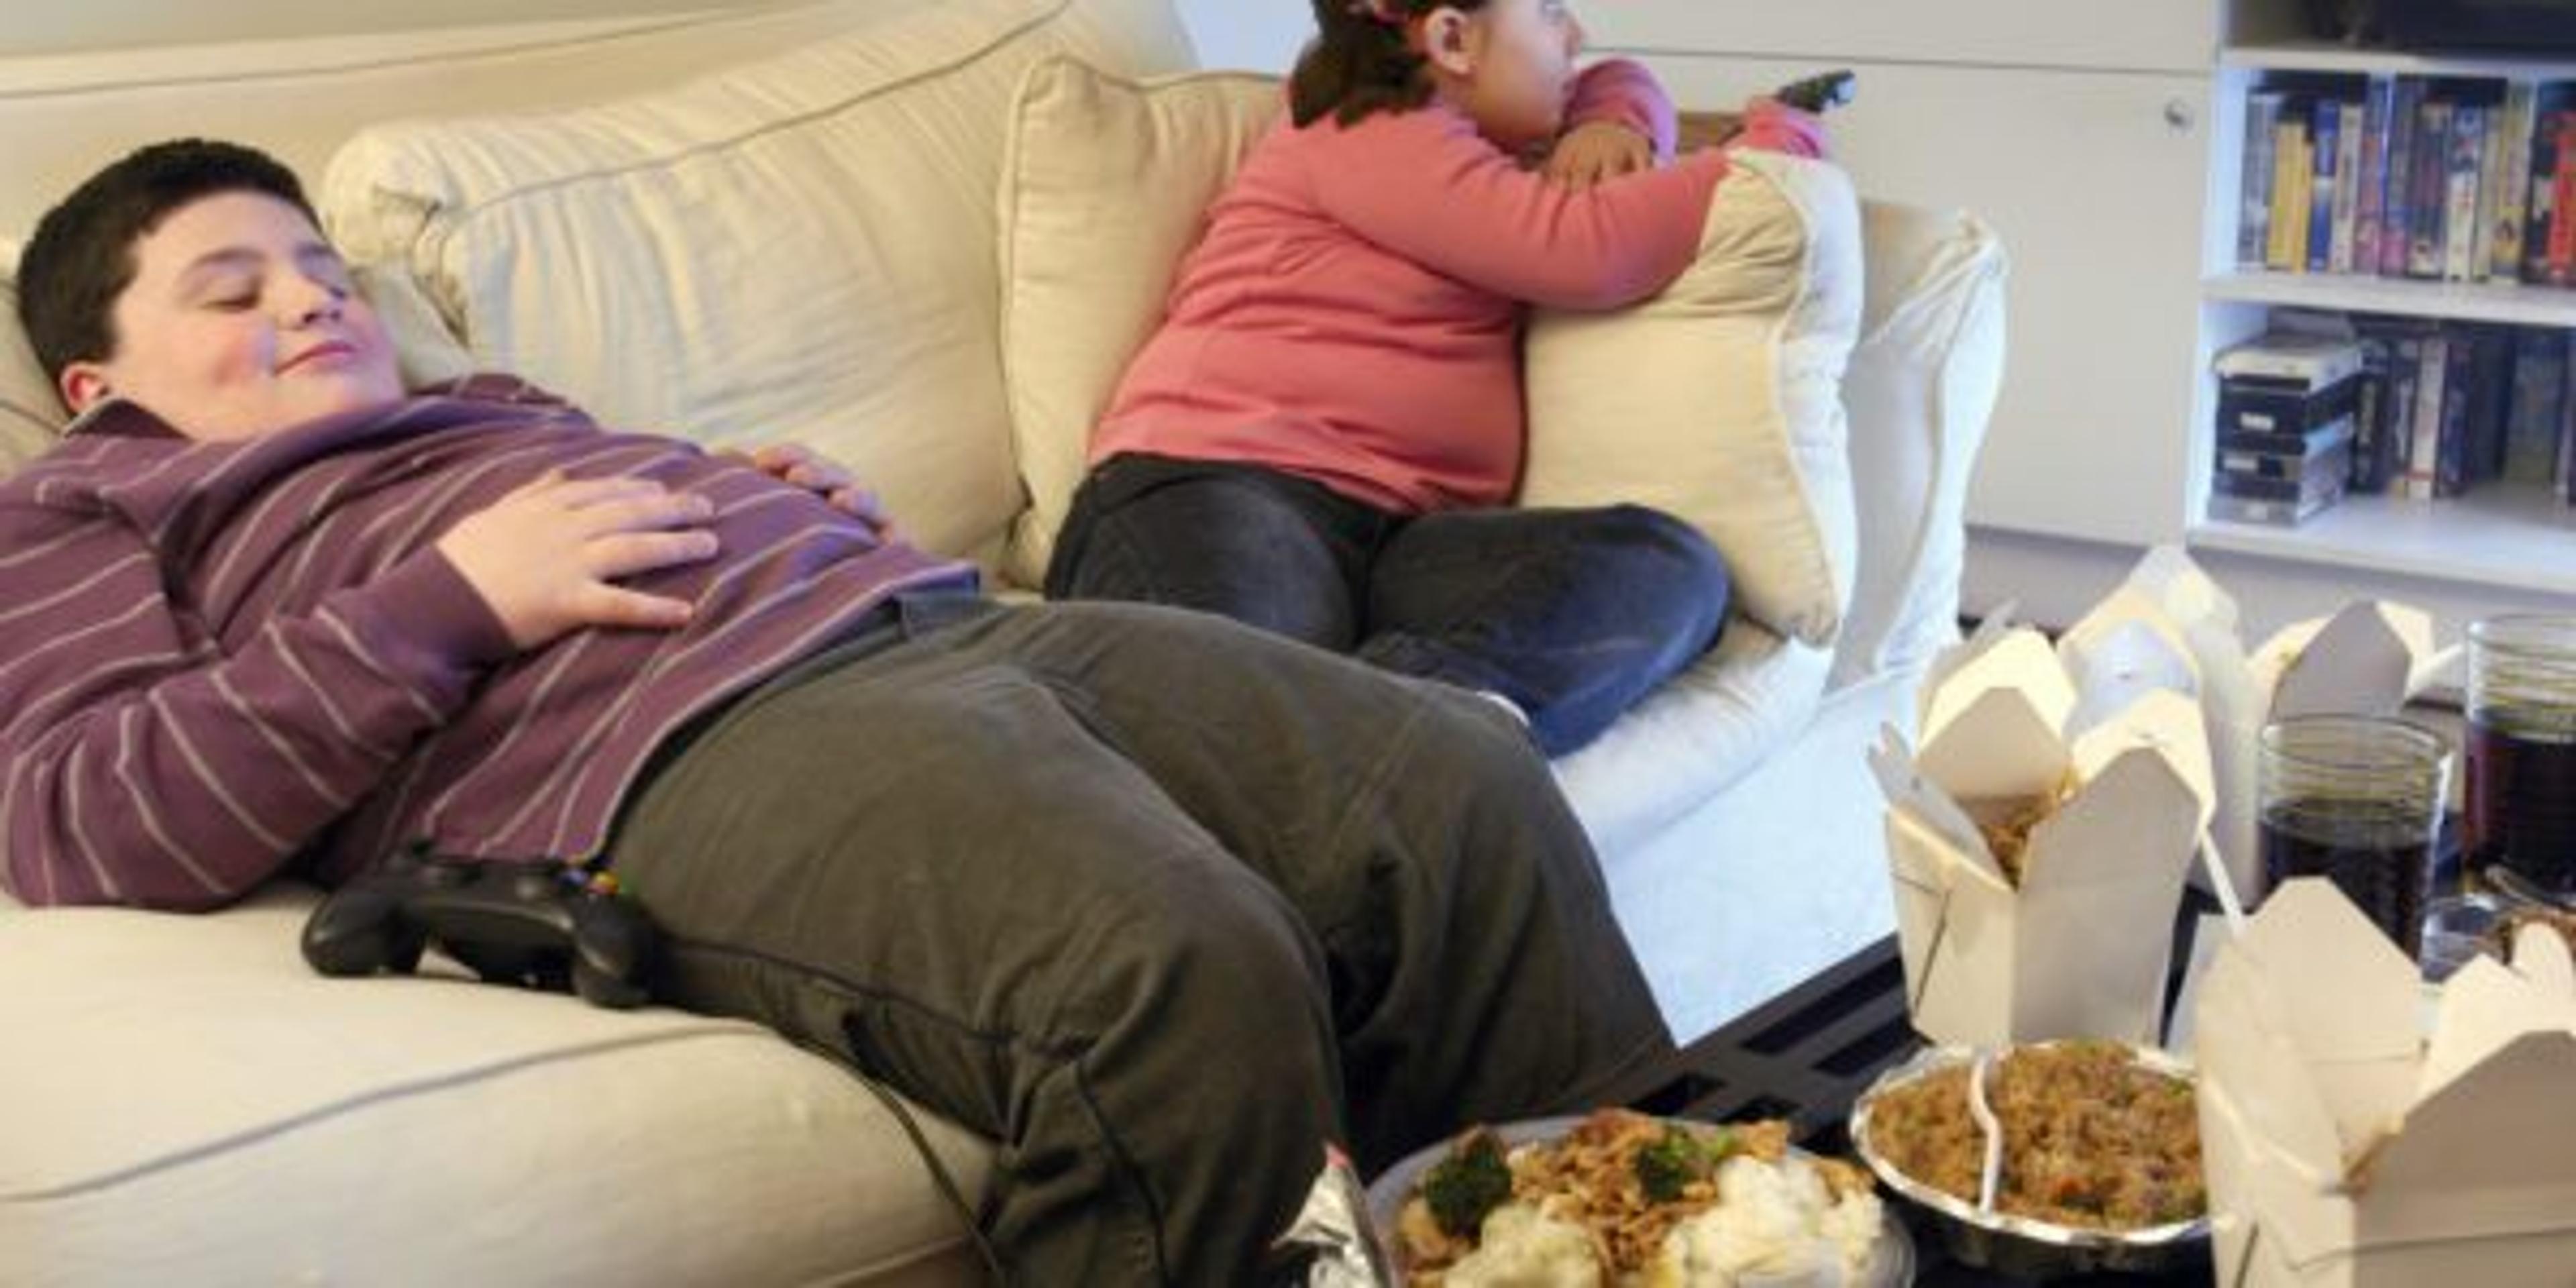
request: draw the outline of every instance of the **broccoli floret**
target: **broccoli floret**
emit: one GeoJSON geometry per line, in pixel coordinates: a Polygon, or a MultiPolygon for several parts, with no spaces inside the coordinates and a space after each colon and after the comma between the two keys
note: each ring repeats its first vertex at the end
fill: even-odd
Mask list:
{"type": "Polygon", "coordinates": [[[1649,1201],[1660,1203],[1678,1200],[1689,1183],[1713,1176],[1717,1166],[1734,1150],[1731,1134],[1720,1130],[1705,1138],[1677,1126],[1668,1128],[1663,1136],[1639,1149],[1634,1156],[1634,1167],[1642,1192],[1649,1201]]]}
{"type": "Polygon", "coordinates": [[[1420,1191],[1437,1226],[1452,1238],[1472,1238],[1479,1232],[1485,1216],[1510,1199],[1513,1179],[1500,1141],[1492,1132],[1480,1129],[1461,1139],[1448,1156],[1428,1170],[1420,1191]]]}

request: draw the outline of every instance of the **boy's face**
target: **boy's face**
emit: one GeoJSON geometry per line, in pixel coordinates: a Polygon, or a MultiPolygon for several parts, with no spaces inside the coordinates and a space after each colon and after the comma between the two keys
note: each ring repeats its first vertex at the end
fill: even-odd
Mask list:
{"type": "Polygon", "coordinates": [[[370,306],[353,290],[346,267],[300,210],[263,193],[236,191],[215,194],[178,208],[132,247],[136,275],[114,304],[115,351],[107,360],[68,364],[60,379],[65,401],[77,414],[110,395],[132,400],[190,438],[217,442],[251,438],[335,413],[390,403],[403,393],[390,339],[370,306]]]}
{"type": "MultiPolygon", "coordinates": [[[[1586,34],[1564,0],[1492,0],[1467,16],[1460,32],[1466,57],[1456,62],[1434,55],[1434,67],[1452,73],[1444,78],[1450,100],[1477,122],[1480,132],[1506,150],[1516,151],[1553,139],[1560,129],[1586,34]]],[[[1439,33],[1431,30],[1426,36],[1437,41],[1439,33]]]]}

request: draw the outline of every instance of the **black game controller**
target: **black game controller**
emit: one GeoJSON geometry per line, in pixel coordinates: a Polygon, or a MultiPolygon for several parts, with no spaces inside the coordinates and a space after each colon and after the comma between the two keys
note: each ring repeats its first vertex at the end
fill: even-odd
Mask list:
{"type": "Polygon", "coordinates": [[[1820,114],[1828,108],[1850,103],[1855,95],[1856,77],[1850,70],[1838,70],[1802,79],[1781,87],[1772,94],[1774,100],[1786,106],[1813,114],[1820,114]]]}
{"type": "Polygon", "coordinates": [[[658,943],[653,925],[637,905],[615,894],[613,884],[566,865],[469,860],[416,852],[399,853],[327,897],[308,920],[300,940],[306,961],[322,975],[340,977],[415,971],[423,950],[433,943],[488,982],[573,991],[595,1006],[630,1009],[649,1000],[644,981],[658,943]]]}

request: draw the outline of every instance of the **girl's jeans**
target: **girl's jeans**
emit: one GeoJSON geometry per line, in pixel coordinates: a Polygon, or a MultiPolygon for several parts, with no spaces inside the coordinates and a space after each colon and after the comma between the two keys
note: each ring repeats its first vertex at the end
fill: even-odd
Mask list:
{"type": "Polygon", "coordinates": [[[1697,530],[1661,512],[1634,505],[1576,510],[1469,510],[1407,516],[1376,510],[1314,482],[1264,467],[1129,454],[1097,466],[1076,495],[1046,579],[1048,597],[1157,603],[1209,611],[1391,670],[1505,696],[1527,713],[1540,749],[1556,757],[1590,742],[1630,706],[1708,649],[1723,622],[1730,584],[1723,557],[1697,530]]]}

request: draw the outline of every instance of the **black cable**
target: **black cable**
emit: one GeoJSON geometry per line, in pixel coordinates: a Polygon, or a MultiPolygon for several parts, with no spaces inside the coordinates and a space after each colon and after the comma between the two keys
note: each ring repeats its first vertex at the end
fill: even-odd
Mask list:
{"type": "Polygon", "coordinates": [[[864,1086],[891,1113],[902,1128],[940,1193],[955,1213],[967,1237],[974,1248],[994,1288],[1007,1288],[1010,1278],[997,1251],[992,1247],[963,1191],[927,1139],[910,1109],[893,1091],[821,1045],[800,1039],[795,1044],[821,1057],[864,1086]]]}
{"type": "Polygon", "coordinates": [[[888,1089],[867,1075],[851,1070],[852,1074],[892,1112],[912,1143],[938,1189],[959,1217],[961,1225],[983,1264],[994,1288],[1007,1288],[1009,1277],[997,1253],[983,1233],[978,1219],[964,1197],[962,1190],[929,1143],[908,1107],[888,1089]]]}

